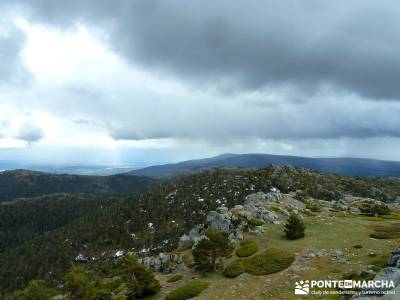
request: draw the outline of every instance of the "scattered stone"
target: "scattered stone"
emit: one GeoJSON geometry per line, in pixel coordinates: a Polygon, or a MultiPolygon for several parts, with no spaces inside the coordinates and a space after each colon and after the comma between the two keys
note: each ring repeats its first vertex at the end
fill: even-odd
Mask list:
{"type": "Polygon", "coordinates": [[[119,250],[115,252],[114,256],[115,258],[119,258],[123,256],[124,256],[124,251],[123,250],[119,250]]]}
{"type": "Polygon", "coordinates": [[[343,252],[339,250],[335,250],[330,253],[331,257],[336,258],[338,258],[344,256],[343,252]]]}
{"type": "Polygon", "coordinates": [[[82,254],[78,254],[75,259],[76,262],[83,263],[87,262],[88,258],[82,254]]]}

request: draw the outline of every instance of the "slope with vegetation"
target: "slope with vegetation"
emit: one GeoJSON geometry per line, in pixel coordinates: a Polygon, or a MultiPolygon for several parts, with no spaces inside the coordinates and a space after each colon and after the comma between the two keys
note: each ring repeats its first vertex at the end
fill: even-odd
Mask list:
{"type": "MultiPolygon", "coordinates": [[[[295,197],[312,201],[313,198],[328,201],[339,200],[346,194],[377,199],[387,202],[393,201],[400,196],[400,184],[398,180],[372,178],[344,177],[313,172],[308,170],[289,167],[272,167],[256,170],[244,169],[214,170],[167,181],[147,192],[135,195],[121,195],[112,200],[111,204],[93,210],[61,227],[50,230],[33,237],[9,246],[0,254],[0,271],[1,293],[24,288],[33,279],[44,279],[50,287],[55,287],[64,282],[67,270],[75,264],[80,264],[88,274],[97,274],[89,281],[96,286],[96,282],[112,278],[110,273],[121,255],[131,252],[143,256],[176,249],[178,238],[189,231],[194,225],[204,222],[206,214],[220,206],[232,207],[243,202],[247,195],[260,191],[266,192],[275,187],[286,193],[292,192],[295,197]]],[[[258,252],[249,251],[248,257],[240,258],[236,266],[239,273],[267,274],[277,272],[276,275],[264,275],[248,279],[242,275],[234,279],[224,278],[218,265],[211,267],[217,271],[200,280],[211,285],[201,295],[208,299],[229,297],[230,289],[223,288],[243,281],[259,295],[263,293],[255,284],[266,286],[259,281],[265,276],[281,276],[279,270],[286,268],[293,262],[293,253],[302,253],[309,247],[316,251],[322,247],[343,249],[351,244],[364,244],[360,253],[381,247],[373,241],[363,241],[372,233],[371,224],[380,225],[395,221],[398,215],[390,215],[389,220],[381,217],[357,216],[331,208],[321,212],[325,221],[321,222],[320,215],[310,210],[305,213],[307,230],[305,238],[292,241],[286,240],[283,236],[282,224],[266,224],[260,226],[267,230],[256,238],[246,235],[245,239],[251,238],[258,246],[258,252]],[[274,261],[263,261],[267,256],[264,251],[274,251],[273,248],[288,249],[287,255],[274,261]],[[343,238],[345,228],[352,231],[345,245],[343,238]],[[274,270],[259,269],[262,264],[274,270]],[[339,234],[331,231],[340,228],[339,234]],[[329,240],[335,236],[338,240],[329,240]],[[323,238],[328,233],[329,239],[323,238]],[[276,263],[277,268],[271,268],[276,263]]],[[[182,280],[167,283],[170,276],[156,275],[163,287],[158,297],[163,297],[174,288],[188,284],[188,278],[199,277],[197,272],[187,267],[180,270],[185,275],[182,280]]],[[[218,259],[225,265],[233,263],[233,259],[219,254],[218,259]]],[[[373,257],[360,258],[367,263],[373,264],[373,257]]],[[[268,289],[265,293],[275,295],[276,291],[268,289]]],[[[330,272],[334,268],[329,265],[325,271],[330,272]]],[[[326,204],[322,201],[318,205],[323,208],[326,204]]],[[[258,223],[250,226],[260,227],[258,223]]],[[[340,268],[341,274],[346,270],[340,268]]]]}
{"type": "Polygon", "coordinates": [[[142,192],[159,183],[157,180],[146,177],[123,174],[107,176],[89,176],[79,175],[57,174],[51,174],[26,170],[0,171],[0,203],[12,200],[16,198],[41,196],[46,194],[61,193],[125,193],[142,192]]]}

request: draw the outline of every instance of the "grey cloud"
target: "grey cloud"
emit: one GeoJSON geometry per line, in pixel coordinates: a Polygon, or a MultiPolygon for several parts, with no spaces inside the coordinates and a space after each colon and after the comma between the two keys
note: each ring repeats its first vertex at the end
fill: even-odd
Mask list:
{"type": "MultiPolygon", "coordinates": [[[[1,60],[0,69],[0,84],[22,84],[26,83],[29,78],[29,73],[21,61],[19,54],[23,46],[25,41],[25,37],[22,32],[15,28],[11,28],[7,33],[3,34],[2,35],[0,31],[0,62],[1,60]]],[[[0,25],[4,25],[1,22],[0,25]]]]}
{"type": "Polygon", "coordinates": [[[306,1],[300,2],[290,1],[190,1],[185,2],[172,0],[158,1],[110,1],[106,0],[72,1],[29,0],[20,2],[29,10],[19,10],[34,21],[64,28],[80,22],[109,33],[108,46],[135,65],[140,64],[152,77],[177,79],[184,87],[183,92],[164,94],[136,84],[126,86],[116,81],[100,86],[41,86],[36,90],[35,103],[20,103],[27,110],[42,109],[86,127],[90,126],[100,131],[105,130],[116,140],[138,140],[172,138],[182,141],[200,141],[229,152],[229,145],[242,144],[244,150],[248,140],[274,141],[279,144],[288,142],[303,147],[310,145],[309,153],[318,153],[325,141],[332,147],[346,147],[334,142],[345,139],[360,141],[357,150],[381,138],[387,141],[400,140],[400,101],[370,101],[373,100],[400,100],[400,85],[396,82],[400,74],[400,40],[397,33],[400,22],[396,1],[306,1]]]}
{"type": "Polygon", "coordinates": [[[109,128],[112,137],[116,139],[130,139],[135,140],[160,138],[195,139],[201,139],[214,143],[230,143],[236,140],[244,140],[248,138],[255,138],[281,140],[290,139],[294,140],[309,139],[337,139],[346,137],[362,139],[376,137],[389,137],[400,138],[400,119],[396,117],[400,112],[400,104],[395,102],[387,103],[384,107],[378,102],[366,101],[358,98],[314,100],[307,103],[298,104],[288,103],[284,105],[269,106],[265,107],[244,105],[238,100],[232,101],[232,105],[216,104],[211,99],[205,100],[200,104],[192,105],[189,100],[186,104],[180,103],[180,109],[162,107],[151,115],[151,119],[141,119],[142,112],[127,109],[131,117],[122,118],[119,115],[119,121],[124,121],[125,127],[109,128]]]}
{"type": "Polygon", "coordinates": [[[172,137],[177,133],[171,132],[165,132],[157,131],[158,129],[153,130],[139,131],[134,128],[130,127],[123,127],[125,128],[120,128],[113,130],[110,131],[110,134],[113,139],[118,140],[135,140],[137,141],[151,139],[159,139],[172,137]]]}
{"type": "Polygon", "coordinates": [[[16,137],[17,138],[26,142],[31,143],[40,141],[44,136],[44,133],[41,127],[40,127],[32,121],[28,121],[21,125],[18,130],[16,137]]]}
{"type": "Polygon", "coordinates": [[[298,3],[291,1],[192,1],[183,3],[177,0],[161,1],[154,0],[120,1],[93,0],[56,2],[48,0],[21,1],[29,6],[37,20],[63,26],[79,21],[102,27],[110,33],[111,44],[128,59],[152,69],[163,71],[198,85],[218,85],[223,91],[257,89],[267,86],[290,85],[297,88],[299,93],[314,93],[325,85],[331,85],[337,89],[359,94],[366,98],[400,100],[400,85],[396,82],[400,75],[400,41],[397,33],[400,22],[397,2],[392,0],[376,1],[322,1],[315,0],[298,3]]]}

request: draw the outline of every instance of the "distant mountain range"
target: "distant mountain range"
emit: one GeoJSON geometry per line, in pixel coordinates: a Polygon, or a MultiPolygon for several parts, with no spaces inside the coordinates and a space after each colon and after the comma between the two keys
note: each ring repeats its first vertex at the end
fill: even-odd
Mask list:
{"type": "Polygon", "coordinates": [[[13,170],[0,172],[0,203],[17,198],[26,197],[34,197],[48,194],[59,193],[123,193],[142,192],[157,184],[159,181],[155,179],[141,176],[134,176],[127,174],[123,174],[107,176],[89,176],[79,175],[57,174],[52,174],[26,170],[13,170]]]}
{"type": "Polygon", "coordinates": [[[188,174],[218,167],[223,167],[230,168],[234,167],[255,168],[261,168],[271,164],[276,165],[290,165],[307,168],[326,173],[332,173],[340,175],[359,176],[394,177],[400,177],[400,162],[396,161],[388,161],[359,158],[312,158],[293,156],[288,156],[264,154],[223,154],[215,157],[195,160],[190,160],[177,163],[152,166],[131,171],[128,174],[156,177],[165,177],[183,174],[188,174]]]}

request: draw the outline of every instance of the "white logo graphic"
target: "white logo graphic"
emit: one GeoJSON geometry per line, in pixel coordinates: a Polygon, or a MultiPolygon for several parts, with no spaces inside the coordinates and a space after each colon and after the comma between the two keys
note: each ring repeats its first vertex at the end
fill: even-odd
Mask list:
{"type": "Polygon", "coordinates": [[[307,280],[305,281],[303,281],[295,282],[295,295],[308,295],[310,290],[310,288],[309,281],[307,280]]]}

